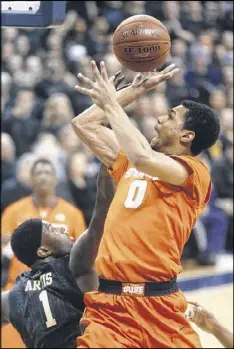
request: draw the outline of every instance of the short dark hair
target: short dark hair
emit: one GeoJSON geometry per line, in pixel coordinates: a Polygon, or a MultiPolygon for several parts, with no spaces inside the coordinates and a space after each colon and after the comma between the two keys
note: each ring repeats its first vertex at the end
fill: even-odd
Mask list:
{"type": "Polygon", "coordinates": [[[38,164],[45,164],[51,166],[52,169],[55,175],[56,175],[56,170],[54,165],[53,162],[45,158],[41,158],[37,160],[36,160],[33,165],[31,169],[31,175],[33,175],[36,168],[38,164]]]}
{"type": "Polygon", "coordinates": [[[37,249],[41,246],[41,242],[42,234],[43,224],[41,219],[29,219],[22,223],[17,227],[12,235],[11,240],[11,247],[13,252],[18,260],[30,267],[34,264],[39,257],[37,254],[37,249]]]}
{"type": "Polygon", "coordinates": [[[195,137],[192,143],[191,150],[194,155],[198,155],[203,151],[215,144],[219,137],[220,131],[220,120],[218,114],[213,110],[209,107],[203,104],[188,100],[186,100],[181,103],[188,111],[185,116],[184,128],[195,132],[195,137]]]}

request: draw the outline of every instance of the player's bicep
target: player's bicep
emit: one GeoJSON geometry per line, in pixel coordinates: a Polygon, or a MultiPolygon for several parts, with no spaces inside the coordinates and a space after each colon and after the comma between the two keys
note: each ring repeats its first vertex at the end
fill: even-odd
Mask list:
{"type": "Polygon", "coordinates": [[[9,292],[11,291],[6,291],[1,293],[1,325],[3,326],[9,323],[10,322],[10,318],[9,301],[9,292]]]}
{"type": "Polygon", "coordinates": [[[136,164],[136,168],[144,173],[153,177],[157,177],[161,180],[170,184],[177,185],[181,185],[185,181],[189,174],[185,166],[179,162],[164,154],[152,151],[151,157],[141,158],[138,164],[136,164]]]}
{"type": "Polygon", "coordinates": [[[73,128],[77,135],[89,148],[94,154],[102,163],[108,167],[111,167],[117,158],[120,148],[119,144],[113,131],[104,126],[94,123],[96,122],[83,125],[79,125],[79,121],[75,119],[72,122],[73,128]]]}

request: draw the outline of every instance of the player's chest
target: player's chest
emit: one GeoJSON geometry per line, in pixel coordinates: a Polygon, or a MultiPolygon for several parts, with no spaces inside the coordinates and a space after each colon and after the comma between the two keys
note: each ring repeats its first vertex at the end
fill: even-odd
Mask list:
{"type": "Polygon", "coordinates": [[[152,179],[144,178],[130,178],[122,180],[119,184],[117,189],[114,201],[117,206],[127,209],[136,209],[142,206],[146,207],[154,204],[157,200],[162,198],[162,194],[160,190],[160,186],[158,183],[154,183],[152,179]]]}
{"type": "Polygon", "coordinates": [[[158,205],[160,201],[162,205],[166,198],[168,201],[174,201],[175,196],[179,195],[180,189],[167,183],[160,180],[160,178],[150,176],[138,171],[134,168],[129,168],[121,179],[118,185],[113,203],[117,206],[128,209],[135,209],[144,206],[144,207],[158,205]]]}

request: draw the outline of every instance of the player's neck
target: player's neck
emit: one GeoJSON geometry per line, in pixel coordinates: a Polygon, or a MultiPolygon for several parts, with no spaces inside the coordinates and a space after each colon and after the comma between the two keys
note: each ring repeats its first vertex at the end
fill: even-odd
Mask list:
{"type": "Polygon", "coordinates": [[[33,199],[36,206],[39,207],[51,207],[51,208],[55,207],[57,199],[55,193],[46,195],[38,193],[34,193],[33,195],[33,199]]]}
{"type": "Polygon", "coordinates": [[[184,147],[178,146],[180,147],[172,146],[166,146],[161,148],[160,147],[160,152],[166,154],[172,155],[185,156],[194,156],[191,151],[190,148],[184,147]]]}

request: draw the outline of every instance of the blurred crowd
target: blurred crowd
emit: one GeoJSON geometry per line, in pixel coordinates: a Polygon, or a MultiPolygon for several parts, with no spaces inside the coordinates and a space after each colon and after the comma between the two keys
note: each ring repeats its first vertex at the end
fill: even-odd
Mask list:
{"type": "MultiPolygon", "coordinates": [[[[211,170],[213,183],[212,197],[206,211],[195,226],[191,239],[185,249],[184,258],[193,257],[201,264],[215,264],[218,255],[232,246],[233,194],[233,1],[68,1],[66,19],[61,27],[44,30],[8,28],[2,29],[2,68],[1,72],[2,94],[1,98],[2,118],[2,132],[1,136],[2,150],[2,190],[1,194],[2,212],[15,201],[31,193],[30,168],[37,157],[47,158],[54,162],[59,182],[57,190],[57,194],[81,209],[88,225],[92,214],[96,192],[96,178],[99,162],[80,141],[75,134],[70,123],[75,116],[91,105],[90,97],[76,93],[74,87],[77,83],[76,75],[79,71],[91,78],[90,60],[94,59],[98,62],[105,60],[110,76],[122,68],[112,51],[112,34],[121,21],[133,15],[140,14],[152,15],[162,21],[168,29],[172,40],[171,55],[166,64],[173,62],[180,68],[180,72],[170,80],[161,84],[158,88],[130,105],[126,110],[130,118],[149,140],[153,137],[155,118],[183,100],[188,99],[207,104],[218,112],[221,120],[222,130],[219,141],[208,151],[200,156],[211,170]]],[[[122,69],[128,83],[136,74],[122,69]]]]}

